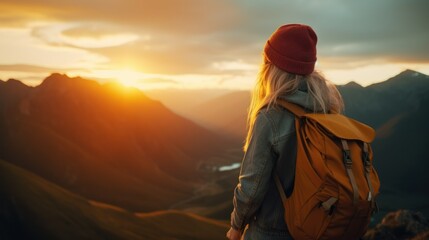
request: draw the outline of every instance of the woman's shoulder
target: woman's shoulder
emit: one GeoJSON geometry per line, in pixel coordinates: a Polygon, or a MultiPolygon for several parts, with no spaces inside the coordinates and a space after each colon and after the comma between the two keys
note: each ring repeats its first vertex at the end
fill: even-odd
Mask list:
{"type": "Polygon", "coordinates": [[[268,107],[266,106],[264,107],[260,110],[258,115],[261,115],[261,117],[265,118],[273,122],[274,123],[279,123],[286,120],[294,120],[294,115],[288,110],[283,107],[278,105],[273,105],[275,106],[268,107]]]}
{"type": "Polygon", "coordinates": [[[291,112],[284,108],[280,106],[275,106],[268,108],[266,107],[261,110],[257,118],[264,119],[263,121],[269,122],[274,133],[276,141],[275,142],[292,133],[295,132],[295,117],[291,112]]]}

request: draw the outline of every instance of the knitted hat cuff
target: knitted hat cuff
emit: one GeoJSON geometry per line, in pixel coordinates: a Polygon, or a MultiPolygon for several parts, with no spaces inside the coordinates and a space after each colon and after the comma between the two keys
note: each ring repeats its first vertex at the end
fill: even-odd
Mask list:
{"type": "Polygon", "coordinates": [[[312,73],[314,70],[316,58],[314,61],[309,62],[305,62],[297,60],[292,59],[282,55],[275,50],[271,45],[269,41],[267,41],[267,42],[264,49],[264,53],[267,59],[272,63],[281,69],[287,72],[303,75],[307,75],[312,73]]]}

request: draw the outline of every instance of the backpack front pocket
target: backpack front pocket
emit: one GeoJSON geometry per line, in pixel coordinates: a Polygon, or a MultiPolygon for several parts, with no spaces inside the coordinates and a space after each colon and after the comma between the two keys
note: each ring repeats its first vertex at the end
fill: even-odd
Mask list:
{"type": "Polygon", "coordinates": [[[325,209],[322,204],[326,201],[331,197],[322,196],[324,201],[321,200],[321,192],[318,192],[312,196],[303,206],[299,212],[300,217],[298,223],[297,221],[298,226],[307,238],[312,239],[317,239],[323,234],[330,222],[332,218],[334,211],[334,204],[329,209],[325,209]]]}

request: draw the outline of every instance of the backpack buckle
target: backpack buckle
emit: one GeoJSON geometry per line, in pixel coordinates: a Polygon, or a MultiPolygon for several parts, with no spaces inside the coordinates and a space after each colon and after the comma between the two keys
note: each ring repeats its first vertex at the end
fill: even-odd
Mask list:
{"type": "Polygon", "coordinates": [[[369,160],[369,153],[366,151],[365,150],[362,154],[364,155],[362,157],[365,163],[369,160]]]}
{"type": "Polygon", "coordinates": [[[352,166],[352,161],[350,155],[350,150],[343,150],[343,161],[346,167],[351,168],[352,166]]]}
{"type": "Polygon", "coordinates": [[[369,153],[365,151],[366,152],[361,153],[363,154],[362,159],[363,157],[363,161],[366,167],[370,167],[371,165],[371,163],[369,159],[369,153]]]}
{"type": "Polygon", "coordinates": [[[365,167],[371,167],[371,165],[372,165],[370,160],[368,159],[367,159],[364,161],[365,167]]]}
{"type": "Polygon", "coordinates": [[[369,147],[367,143],[364,142],[363,145],[362,159],[365,167],[365,170],[368,172],[372,171],[371,170],[372,164],[369,158],[369,150],[368,152],[369,147]]]}
{"type": "Polygon", "coordinates": [[[365,161],[365,170],[368,174],[371,173],[372,166],[370,161],[365,161]]]}
{"type": "Polygon", "coordinates": [[[364,152],[363,155],[362,159],[363,158],[364,167],[366,172],[370,173],[371,171],[372,164],[369,158],[369,156],[368,152],[364,152]]]}

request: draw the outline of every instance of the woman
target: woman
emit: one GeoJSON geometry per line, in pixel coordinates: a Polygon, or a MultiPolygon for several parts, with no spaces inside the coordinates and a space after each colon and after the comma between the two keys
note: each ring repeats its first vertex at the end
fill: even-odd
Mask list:
{"type": "Polygon", "coordinates": [[[292,239],[287,229],[284,217],[284,211],[280,196],[276,188],[273,178],[274,173],[278,174],[287,195],[292,192],[295,168],[296,142],[294,119],[294,115],[287,110],[277,105],[276,100],[281,99],[297,104],[310,111],[326,113],[331,112],[342,112],[343,102],[337,88],[319,73],[314,71],[316,59],[316,50],[317,36],[310,26],[299,24],[290,24],[282,26],[275,31],[266,43],[264,50],[264,61],[261,67],[253,94],[248,116],[248,132],[244,148],[245,153],[242,164],[238,184],[234,192],[234,209],[231,215],[231,227],[227,234],[228,239],[235,240],[240,238],[257,240],[262,239],[292,239]]]}

